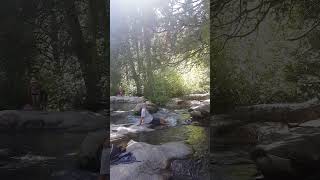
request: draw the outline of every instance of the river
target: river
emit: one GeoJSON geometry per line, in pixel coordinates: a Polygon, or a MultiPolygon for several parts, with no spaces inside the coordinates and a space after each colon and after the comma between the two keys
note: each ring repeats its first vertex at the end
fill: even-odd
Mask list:
{"type": "MultiPolygon", "coordinates": [[[[8,151],[9,155],[9,159],[0,159],[0,179],[15,180],[31,180],[62,179],[76,171],[80,171],[76,169],[76,155],[82,141],[86,135],[86,133],[66,133],[58,131],[54,132],[30,132],[6,134],[0,134],[0,149],[8,151]]],[[[75,173],[79,175],[79,172],[75,173]]]]}

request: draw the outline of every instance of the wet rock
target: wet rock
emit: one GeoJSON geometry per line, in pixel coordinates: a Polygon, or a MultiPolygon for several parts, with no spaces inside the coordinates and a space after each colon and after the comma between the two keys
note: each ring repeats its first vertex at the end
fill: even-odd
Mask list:
{"type": "Polygon", "coordinates": [[[106,118],[100,114],[88,112],[75,112],[71,111],[65,112],[52,112],[30,111],[22,111],[10,110],[0,111],[0,131],[10,131],[14,130],[19,131],[30,130],[55,129],[59,129],[69,131],[90,131],[105,128],[106,124],[106,118]]]}
{"type": "Polygon", "coordinates": [[[78,155],[78,165],[83,169],[95,171],[99,171],[100,162],[101,150],[102,152],[103,145],[108,135],[108,132],[101,130],[102,131],[98,131],[90,133],[86,136],[81,145],[79,154],[78,155]]]}
{"type": "Polygon", "coordinates": [[[191,148],[187,146],[181,142],[173,142],[167,143],[160,145],[151,145],[146,143],[140,142],[131,141],[128,143],[127,150],[128,152],[132,152],[136,159],[142,162],[137,162],[129,164],[123,164],[111,166],[110,171],[110,179],[127,180],[137,180],[135,179],[144,180],[162,180],[167,178],[160,174],[160,171],[167,168],[169,165],[169,159],[175,159],[184,158],[188,155],[192,153],[191,148]]]}

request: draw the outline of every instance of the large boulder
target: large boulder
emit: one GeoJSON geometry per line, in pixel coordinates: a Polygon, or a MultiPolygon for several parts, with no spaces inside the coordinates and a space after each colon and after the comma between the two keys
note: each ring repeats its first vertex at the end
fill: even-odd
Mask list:
{"type": "Polygon", "coordinates": [[[231,114],[232,118],[241,120],[272,121],[277,122],[296,123],[300,123],[306,121],[320,118],[320,103],[317,99],[313,99],[302,103],[276,104],[262,104],[250,106],[239,107],[234,110],[231,114]]]}
{"type": "Polygon", "coordinates": [[[275,177],[282,173],[287,178],[301,179],[301,178],[305,179],[309,178],[312,179],[320,179],[320,174],[317,172],[320,172],[320,133],[313,133],[306,135],[298,134],[302,131],[300,127],[299,132],[298,130],[289,137],[279,141],[274,142],[270,144],[258,146],[251,154],[253,160],[255,160],[257,167],[263,172],[265,177],[275,177]]]}
{"type": "Polygon", "coordinates": [[[210,118],[210,100],[206,100],[204,101],[198,106],[193,107],[189,109],[190,113],[190,114],[192,117],[192,118],[197,120],[206,119],[210,118]]]}
{"type": "Polygon", "coordinates": [[[136,158],[138,162],[127,164],[112,165],[110,168],[110,179],[125,180],[137,180],[135,179],[144,180],[162,180],[167,179],[166,175],[162,174],[161,171],[169,167],[169,160],[174,159],[179,159],[184,158],[191,154],[192,152],[191,148],[181,142],[173,142],[167,143],[160,145],[151,145],[146,143],[140,142],[136,142],[131,140],[128,144],[127,151],[132,153],[136,158]]]}
{"type": "Polygon", "coordinates": [[[100,114],[88,112],[75,112],[71,111],[63,112],[52,112],[30,111],[24,111],[8,110],[0,111],[0,131],[14,131],[35,130],[50,129],[70,131],[86,131],[84,132],[105,128],[107,123],[106,118],[100,114]]]}
{"type": "Polygon", "coordinates": [[[103,145],[105,141],[108,136],[108,132],[107,132],[103,130],[102,130],[94,132],[88,134],[83,141],[81,145],[80,150],[78,156],[78,163],[79,167],[88,170],[97,171],[99,170],[101,153],[103,146],[103,145]]]}

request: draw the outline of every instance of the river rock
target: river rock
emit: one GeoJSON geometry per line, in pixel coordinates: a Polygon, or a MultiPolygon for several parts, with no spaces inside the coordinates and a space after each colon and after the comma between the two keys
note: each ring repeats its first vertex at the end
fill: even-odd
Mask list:
{"type": "Polygon", "coordinates": [[[137,104],[145,102],[143,97],[125,96],[110,96],[110,108],[114,110],[114,111],[118,110],[127,111],[132,110],[137,104]]]}
{"type": "Polygon", "coordinates": [[[277,104],[262,104],[250,106],[246,106],[235,108],[234,112],[230,113],[233,119],[245,120],[268,121],[281,122],[290,123],[303,122],[320,118],[320,102],[316,99],[312,99],[305,102],[299,103],[277,104]]]}
{"type": "MultiPolygon", "coordinates": [[[[261,151],[260,148],[267,152],[267,156],[276,157],[272,165],[268,165],[268,168],[260,164],[262,163],[256,165],[266,171],[263,172],[269,172],[268,169],[273,168],[276,173],[277,169],[281,170],[281,168],[285,168],[280,161],[278,163],[277,159],[283,159],[287,161],[293,170],[291,171],[295,173],[289,173],[289,175],[299,179],[304,178],[312,178],[316,179],[320,178],[319,174],[314,174],[320,171],[319,165],[320,163],[320,133],[317,133],[305,135],[299,135],[292,132],[292,136],[282,140],[274,142],[270,144],[258,146],[252,153],[252,155],[258,154],[255,152],[261,151]]],[[[273,175],[267,174],[264,176],[271,176],[273,175]]]]}
{"type": "Polygon", "coordinates": [[[30,111],[5,110],[0,112],[0,131],[10,131],[14,130],[19,131],[40,129],[59,129],[69,131],[91,131],[99,129],[105,128],[107,123],[106,118],[100,114],[88,112],[75,112],[71,111],[61,112],[52,112],[30,111]]]}
{"type": "Polygon", "coordinates": [[[103,130],[102,130],[94,132],[88,134],[83,141],[81,145],[80,150],[78,156],[78,166],[84,169],[98,171],[100,164],[100,158],[103,145],[105,141],[108,136],[108,132],[103,130]]]}
{"type": "MultiPolygon", "coordinates": [[[[155,104],[148,101],[146,103],[146,109],[151,113],[156,113],[158,110],[158,108],[155,104]]],[[[134,109],[134,112],[139,115],[140,115],[141,110],[143,106],[143,103],[140,103],[136,105],[134,109]]]]}
{"type": "Polygon", "coordinates": [[[169,160],[174,159],[184,158],[192,153],[191,148],[181,142],[173,142],[167,143],[160,145],[153,145],[141,142],[136,142],[132,140],[128,143],[127,150],[128,152],[132,152],[133,154],[139,162],[128,164],[113,165],[110,169],[110,178],[120,180],[137,180],[135,179],[144,180],[163,180],[168,178],[161,174],[160,171],[166,169],[169,165],[169,160]]]}
{"type": "Polygon", "coordinates": [[[305,122],[301,124],[299,124],[299,126],[304,127],[312,127],[319,128],[320,126],[320,119],[316,119],[318,120],[313,120],[305,122]]]}
{"type": "Polygon", "coordinates": [[[208,100],[206,101],[204,101],[201,105],[190,108],[190,115],[193,117],[191,118],[198,119],[203,119],[210,118],[210,101],[208,100]]]}

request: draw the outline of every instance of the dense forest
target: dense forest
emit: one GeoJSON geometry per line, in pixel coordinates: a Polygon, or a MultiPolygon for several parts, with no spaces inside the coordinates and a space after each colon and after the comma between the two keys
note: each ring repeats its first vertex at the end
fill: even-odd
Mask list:
{"type": "Polygon", "coordinates": [[[0,101],[0,109],[17,108],[21,108],[26,104],[31,104],[30,96],[28,93],[29,83],[32,78],[36,79],[39,83],[42,89],[48,93],[48,109],[63,110],[72,107],[95,107],[102,98],[108,96],[109,92],[108,83],[109,85],[109,68],[107,59],[109,58],[109,30],[108,26],[109,22],[109,11],[108,2],[103,0],[68,0],[64,1],[50,0],[4,0],[0,8],[0,16],[2,24],[0,30],[0,101]]]}
{"type": "Polygon", "coordinates": [[[211,95],[212,101],[211,112],[218,113],[230,110],[235,106],[256,104],[273,103],[302,102],[319,96],[319,79],[320,75],[319,67],[320,63],[319,58],[320,31],[319,26],[319,15],[320,9],[319,2],[314,0],[301,1],[299,0],[286,0],[282,1],[268,0],[258,0],[254,1],[246,0],[215,0],[210,3],[211,36],[211,95]]]}
{"type": "Polygon", "coordinates": [[[110,42],[110,72],[111,80],[110,85],[111,91],[111,95],[116,95],[120,87],[124,89],[125,95],[131,95],[144,96],[154,102],[160,104],[164,104],[169,98],[182,96],[191,93],[205,93],[209,92],[209,8],[209,0],[166,0],[132,1],[128,0],[116,1],[111,1],[110,42]]]}

